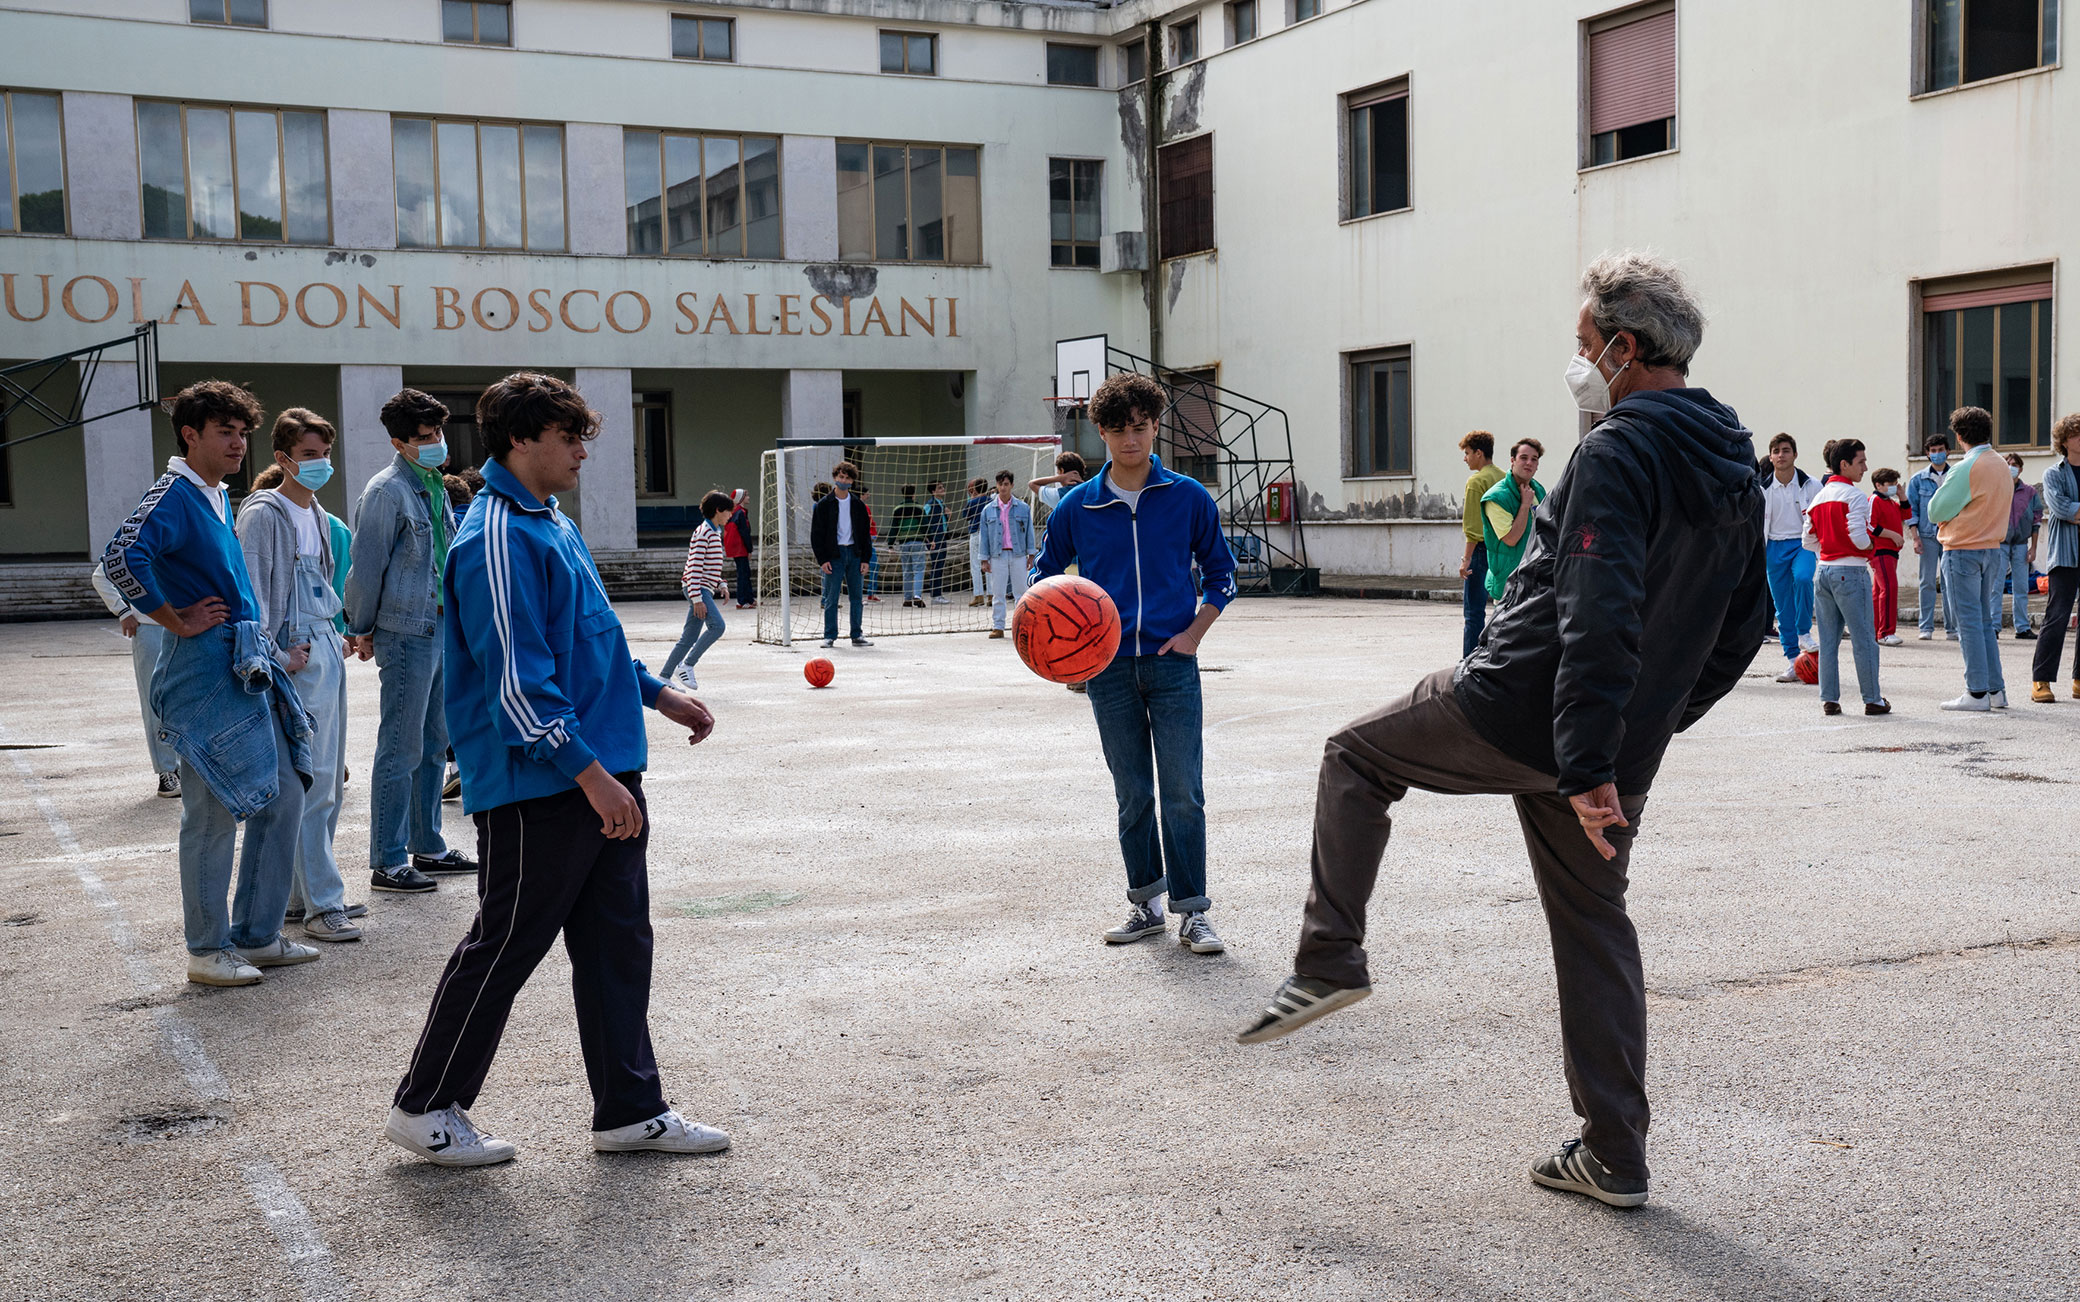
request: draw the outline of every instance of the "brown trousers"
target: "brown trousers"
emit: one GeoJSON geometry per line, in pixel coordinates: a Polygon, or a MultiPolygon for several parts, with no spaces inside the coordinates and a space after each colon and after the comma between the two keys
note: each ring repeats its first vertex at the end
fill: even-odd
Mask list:
{"type": "Polygon", "coordinates": [[[1392,827],[1390,807],[1413,787],[1445,794],[1505,794],[1513,797],[1551,937],[1557,979],[1565,1075],[1586,1144],[1614,1175],[1646,1180],[1645,1001],[1639,941],[1624,908],[1629,854],[1645,801],[1645,793],[1623,793],[1622,807],[1631,826],[1604,829],[1618,857],[1606,863],[1586,837],[1569,801],[1557,792],[1557,780],[1502,753],[1477,733],[1453,694],[1451,668],[1423,678],[1408,695],[1344,727],[1328,739],[1318,781],[1310,891],[1295,966],[1296,972],[1345,987],[1370,984],[1364,948],[1365,915],[1392,827]]]}

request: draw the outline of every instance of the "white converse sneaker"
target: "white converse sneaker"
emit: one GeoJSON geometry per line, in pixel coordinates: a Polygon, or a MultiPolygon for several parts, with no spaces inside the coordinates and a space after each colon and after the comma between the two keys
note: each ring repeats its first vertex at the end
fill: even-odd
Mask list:
{"type": "Polygon", "coordinates": [[[236,951],[227,949],[204,955],[190,955],[187,967],[187,980],[192,983],[216,986],[241,986],[261,982],[262,975],[258,968],[242,960],[236,951]]]}
{"type": "Polygon", "coordinates": [[[267,946],[256,948],[238,948],[237,954],[255,968],[261,968],[299,964],[314,961],[321,957],[320,950],[288,940],[286,936],[278,934],[276,940],[267,946]]]}
{"type": "Polygon", "coordinates": [[[1988,699],[1991,708],[2003,710],[2009,708],[2009,704],[2006,692],[2002,689],[1989,694],[1988,699]]]}
{"type": "Polygon", "coordinates": [[[731,1146],[730,1136],[719,1129],[686,1121],[674,1110],[669,1109],[655,1118],[611,1130],[591,1132],[595,1151],[608,1152],[651,1151],[700,1154],[722,1152],[731,1146]]]}
{"type": "Polygon", "coordinates": [[[510,1160],[517,1155],[517,1147],[511,1143],[479,1132],[462,1107],[452,1107],[422,1114],[410,1114],[393,1105],[384,1128],[384,1138],[436,1164],[457,1167],[469,1167],[490,1165],[510,1160]]]}
{"type": "Polygon", "coordinates": [[[1985,696],[1975,697],[1968,692],[1959,697],[1941,703],[1940,709],[1946,711],[1971,712],[1989,712],[1992,707],[1990,697],[1985,696]]]}

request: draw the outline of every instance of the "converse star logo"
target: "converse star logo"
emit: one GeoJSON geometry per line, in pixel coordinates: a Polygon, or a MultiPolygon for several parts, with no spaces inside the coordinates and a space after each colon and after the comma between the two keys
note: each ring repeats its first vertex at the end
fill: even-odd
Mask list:
{"type": "Polygon", "coordinates": [[[426,1145],[427,1151],[438,1152],[448,1148],[451,1142],[445,1130],[434,1133],[426,1145]]]}
{"type": "Polygon", "coordinates": [[[662,1119],[654,1119],[646,1124],[645,1138],[655,1138],[660,1136],[668,1129],[662,1119]]]}

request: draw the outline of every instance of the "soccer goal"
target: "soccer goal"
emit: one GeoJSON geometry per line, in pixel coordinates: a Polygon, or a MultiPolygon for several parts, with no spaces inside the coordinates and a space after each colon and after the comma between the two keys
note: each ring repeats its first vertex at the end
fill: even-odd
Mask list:
{"type": "MultiPolygon", "coordinates": [[[[992,624],[985,586],[978,589],[969,536],[968,486],[979,479],[994,489],[996,473],[1007,470],[1014,476],[1014,495],[1032,505],[1036,541],[1044,529],[1046,508],[1027,488],[1033,478],[1051,475],[1060,440],[1053,435],[1009,437],[834,439],[787,440],[763,453],[758,504],[757,641],[787,645],[798,639],[821,640],[823,573],[811,550],[810,527],[814,504],[828,493],[832,467],[846,459],[859,467],[858,490],[866,502],[874,530],[875,562],[864,579],[863,633],[870,638],[913,634],[984,631],[992,624]],[[943,487],[936,506],[930,492],[934,483],[943,487]]],[[[849,594],[840,593],[839,636],[849,636],[849,594]]]]}

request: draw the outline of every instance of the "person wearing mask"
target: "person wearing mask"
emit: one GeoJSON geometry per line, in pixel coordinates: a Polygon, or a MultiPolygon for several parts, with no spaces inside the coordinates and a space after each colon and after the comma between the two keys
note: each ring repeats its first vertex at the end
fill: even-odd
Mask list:
{"type": "Polygon", "coordinates": [[[2037,635],[2032,626],[2028,605],[2040,531],[2045,512],[2037,491],[2022,478],[2023,462],[2019,455],[2010,452],[2004,457],[2015,483],[2008,527],[2003,543],[2004,566],[2012,599],[2012,621],[2017,640],[2037,640],[2037,635]]]}
{"type": "Polygon", "coordinates": [[[873,552],[867,508],[853,489],[858,477],[858,468],[848,460],[833,467],[830,493],[817,500],[811,514],[811,550],[822,571],[822,603],[824,615],[824,649],[835,647],[838,627],[838,603],[841,590],[849,591],[851,644],[858,649],[872,645],[863,635],[862,570],[873,552]]]}
{"type": "Polygon", "coordinates": [[[1992,417],[1979,407],[1961,407],[1952,413],[1949,426],[1966,453],[1929,500],[1927,514],[1938,526],[1944,589],[1959,620],[1958,632],[1965,663],[1967,691],[1940,707],[1947,711],[1981,712],[2008,707],[1996,633],[2000,616],[2005,540],[2013,498],[2013,479],[2006,464],[1991,451],[1992,417]]]}
{"type": "Polygon", "coordinates": [[[423,392],[406,388],[385,402],[379,416],[395,455],[390,463],[370,478],[360,496],[344,605],[349,633],[361,658],[374,657],[380,670],[380,713],[371,781],[370,854],[371,889],[394,893],[425,893],[437,889],[430,873],[477,873],[477,861],[445,844],[441,830],[441,798],[448,741],[444,716],[442,569],[455,524],[441,467],[449,458],[444,436],[448,408],[423,392]]]}
{"type": "Polygon", "coordinates": [[[178,754],[160,735],[159,723],[151,702],[151,678],[168,636],[166,629],[139,614],[117,591],[106,575],[105,564],[97,562],[89,576],[96,592],[112,615],[118,619],[122,634],[128,642],[148,753],[156,774],[156,796],[173,800],[181,797],[178,754]]]}
{"type": "Polygon", "coordinates": [[[336,563],[328,514],[316,503],[315,492],[330,480],[336,434],[330,422],[305,408],[290,408],[277,416],[271,436],[273,467],[282,472],[278,485],[251,492],[238,512],[236,529],[260,614],[259,622],[276,644],[275,661],[287,672],[309,716],[315,774],[305,798],[294,857],[290,908],[299,915],[307,937],[328,943],[360,940],[362,933],[351,919],[334,847],[342,797],[347,702],[344,647],[334,621],[342,607],[333,584],[336,563]]]}
{"type": "Polygon", "coordinates": [[[732,510],[721,530],[724,555],[734,564],[736,608],[740,610],[754,608],[756,604],[750,564],[751,538],[745,490],[739,487],[732,495],[732,510]]]}
{"type": "Polygon", "coordinates": [[[996,473],[996,493],[983,508],[978,527],[985,549],[981,567],[988,581],[992,600],[992,640],[1005,637],[1007,603],[1016,604],[1028,585],[1028,571],[1037,552],[1030,505],[1013,497],[1015,478],[1009,469],[996,473]]]}
{"type": "Polygon", "coordinates": [[[1868,467],[1865,447],[1858,439],[1829,441],[1822,453],[1829,474],[1807,512],[1804,543],[1818,555],[1814,595],[1818,642],[1818,675],[1824,715],[1840,715],[1839,646],[1844,630],[1848,631],[1865,715],[1887,715],[1891,710],[1880,689],[1878,648],[1874,627],[1874,602],[1868,561],[1876,547],[1870,523],[1869,499],[1859,487],[1868,467]]]}
{"type": "Polygon", "coordinates": [[[1804,546],[1805,512],[1819,492],[1821,486],[1796,465],[1797,444],[1790,434],[1780,432],[1769,441],[1767,467],[1760,476],[1764,491],[1769,587],[1786,665],[1775,681],[1790,683],[1801,682],[1794,666],[1799,654],[1818,645],[1811,633],[1815,561],[1815,554],[1804,546]]]}
{"type": "Polygon", "coordinates": [[[661,678],[689,692],[698,690],[694,667],[702,655],[726,631],[721,603],[728,595],[722,581],[722,562],[725,556],[722,536],[733,505],[727,494],[711,490],[700,503],[705,518],[692,534],[681,577],[682,591],[690,604],[682,633],[663,666],[661,678]]]}
{"type": "Polygon", "coordinates": [[[1909,478],[1906,493],[1906,507],[1913,545],[1918,562],[1918,640],[1932,640],[1936,616],[1936,595],[1940,589],[1943,621],[1947,640],[1959,640],[1959,627],[1951,594],[1944,583],[1941,564],[1942,548],[1937,522],[1930,517],[1927,505],[1949,476],[1951,445],[1947,435],[1935,432],[1923,442],[1929,465],[1909,478]]]}
{"type": "Polygon", "coordinates": [[[1462,606],[1463,619],[1462,656],[1470,654],[1479,641],[1485,625],[1488,596],[1487,561],[1482,521],[1482,498],[1504,477],[1504,471],[1493,464],[1494,438],[1488,431],[1474,430],[1463,437],[1459,445],[1465,463],[1471,473],[1464,486],[1462,517],[1465,546],[1458,574],[1463,583],[1462,606]]]}
{"type": "Polygon", "coordinates": [[[1534,479],[1544,454],[1541,442],[1528,437],[1519,440],[1511,447],[1509,471],[1481,498],[1487,595],[1500,602],[1509,581],[1531,542],[1531,518],[1537,506],[1545,497],[1546,489],[1534,479]]]}
{"type": "MultiPolygon", "coordinates": [[[[2080,412],[2062,417],[2053,428],[2053,447],[2058,458],[2046,473],[2043,483],[2043,497],[2048,536],[2045,557],[2048,583],[2042,635],[2032,657],[2032,702],[2054,703],[2053,687],[2080,581],[2080,412]]],[[[2076,645],[2071,675],[2071,697],[2080,701],[2080,645],[2076,645]]]]}
{"type": "Polygon", "coordinates": [[[983,549],[979,532],[980,514],[990,501],[990,484],[986,479],[978,477],[969,482],[963,512],[968,535],[972,593],[970,606],[983,606],[989,601],[982,569],[983,549]]]}
{"type": "Polygon", "coordinates": [[[929,558],[929,584],[931,605],[952,604],[944,595],[944,574],[946,565],[950,515],[944,499],[944,485],[938,481],[928,485],[929,496],[925,532],[929,558]]]}
{"type": "Polygon", "coordinates": [[[1898,646],[1903,644],[1897,633],[1898,599],[1898,559],[1905,542],[1906,516],[1901,500],[1901,477],[1896,469],[1882,468],[1872,475],[1874,491],[1869,501],[1870,525],[1874,546],[1870,563],[1874,606],[1874,629],[1880,646],[1898,646]]]}
{"type": "Polygon", "coordinates": [[[1533,1182],[1627,1208],[1648,1201],[1647,995],[1637,934],[1625,906],[1631,856],[1649,789],[1674,732],[1689,728],[1739,683],[1756,650],[1767,613],[1763,505],[1752,436],[1734,412],[1686,378],[1704,331],[1703,313],[1674,265],[1646,253],[1610,254],[1587,268],[1567,383],[1578,407],[1597,417],[1548,500],[1533,516],[1533,554],[1474,654],[1330,736],[1320,768],[1314,817],[1312,878],[1292,974],[1239,1039],[1251,1044],[1277,1039],[1370,993],[1365,919],[1392,828],[1392,809],[1412,788],[1448,794],[1504,793],[1513,796],[1554,950],[1564,1077],[1582,1132],[1530,1168],[1533,1182]]]}
{"type": "Polygon", "coordinates": [[[903,499],[891,512],[892,535],[899,553],[905,608],[926,606],[924,596],[927,560],[926,509],[915,500],[916,485],[906,484],[902,487],[903,499]]]}

